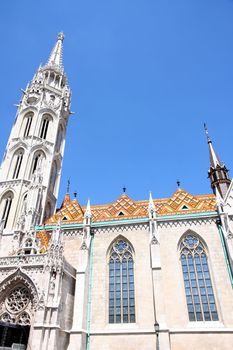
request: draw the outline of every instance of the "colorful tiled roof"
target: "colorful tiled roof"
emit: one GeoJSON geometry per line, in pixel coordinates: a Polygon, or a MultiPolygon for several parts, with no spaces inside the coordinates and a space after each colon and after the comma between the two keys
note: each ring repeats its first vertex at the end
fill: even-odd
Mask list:
{"type": "MultiPolygon", "coordinates": [[[[155,199],[154,203],[156,210],[158,216],[176,215],[188,213],[197,213],[215,211],[216,209],[216,200],[214,194],[200,195],[194,196],[184,190],[179,188],[170,198],[160,199],[155,199]]],[[[134,201],[126,194],[122,194],[116,201],[110,204],[96,205],[91,206],[92,218],[93,222],[103,221],[118,220],[133,218],[137,218],[148,217],[148,200],[134,201]]],[[[51,218],[47,220],[46,224],[52,224],[56,223],[60,220],[72,223],[82,223],[86,207],[81,207],[78,202],[77,199],[71,200],[69,195],[66,195],[61,207],[51,218]]]]}

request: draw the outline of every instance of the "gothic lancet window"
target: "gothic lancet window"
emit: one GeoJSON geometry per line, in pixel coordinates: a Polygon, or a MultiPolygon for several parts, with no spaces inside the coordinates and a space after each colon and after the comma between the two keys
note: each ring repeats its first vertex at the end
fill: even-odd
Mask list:
{"type": "Polygon", "coordinates": [[[110,250],[109,263],[109,323],[130,323],[135,322],[135,304],[134,281],[134,271],[133,250],[130,244],[125,240],[125,239],[121,238],[114,242],[110,250]]]}
{"type": "Polygon", "coordinates": [[[29,112],[31,113],[26,114],[25,119],[26,119],[26,123],[24,131],[24,137],[28,137],[30,133],[31,125],[32,123],[33,113],[29,112]]]}
{"type": "Polygon", "coordinates": [[[203,243],[196,235],[189,233],[182,240],[180,244],[180,250],[181,262],[183,274],[188,312],[190,321],[218,321],[218,316],[211,279],[208,263],[207,253],[203,243]]]}
{"type": "Polygon", "coordinates": [[[46,139],[48,131],[49,124],[51,119],[50,115],[45,114],[43,117],[41,124],[40,133],[39,137],[43,139],[46,139]]]}
{"type": "Polygon", "coordinates": [[[18,179],[20,171],[23,158],[23,154],[24,154],[23,150],[21,150],[15,154],[14,159],[14,166],[13,179],[18,179]]]}
{"type": "Polygon", "coordinates": [[[30,178],[39,168],[42,169],[42,164],[45,157],[44,158],[44,153],[41,151],[37,151],[39,152],[35,153],[32,163],[31,171],[30,174],[30,178]]]}
{"type": "Polygon", "coordinates": [[[1,208],[2,214],[1,221],[3,226],[1,226],[5,229],[7,226],[8,221],[11,208],[13,197],[13,193],[11,192],[7,192],[2,199],[1,204],[1,208]]]}

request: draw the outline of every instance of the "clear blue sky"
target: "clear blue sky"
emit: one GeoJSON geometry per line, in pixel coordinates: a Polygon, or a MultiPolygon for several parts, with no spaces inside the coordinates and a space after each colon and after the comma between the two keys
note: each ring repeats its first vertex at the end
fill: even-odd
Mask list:
{"type": "Polygon", "coordinates": [[[77,190],[80,203],[84,205],[89,196],[93,204],[112,202],[122,193],[122,187],[126,184],[128,195],[137,200],[148,198],[149,189],[155,198],[170,196],[176,190],[176,179],[180,178],[182,187],[194,194],[211,193],[207,172],[209,163],[207,147],[202,127],[205,121],[220,157],[233,172],[233,117],[233,0],[118,0],[20,1],[1,1],[0,8],[1,67],[0,104],[0,152],[2,157],[17,108],[12,105],[18,102],[21,94],[20,88],[24,88],[41,62],[45,63],[54,44],[58,31],[65,31],[64,52],[64,63],[72,91],[72,109],[76,114],[70,118],[59,198],[59,203],[65,194],[67,178],[71,178],[71,192],[77,190]]]}

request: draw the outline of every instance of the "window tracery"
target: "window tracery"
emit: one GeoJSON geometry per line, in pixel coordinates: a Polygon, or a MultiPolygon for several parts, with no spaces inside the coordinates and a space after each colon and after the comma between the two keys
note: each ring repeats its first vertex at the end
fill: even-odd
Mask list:
{"type": "Polygon", "coordinates": [[[113,244],[110,251],[109,264],[109,323],[130,323],[135,322],[135,307],[134,284],[134,270],[133,251],[131,245],[124,239],[121,238],[116,241],[113,244]]]}
{"type": "Polygon", "coordinates": [[[6,299],[5,302],[7,310],[12,313],[17,313],[25,309],[29,303],[29,294],[27,288],[23,287],[20,286],[13,289],[10,294],[6,299]]]}
{"type": "Polygon", "coordinates": [[[0,316],[0,321],[6,323],[26,325],[30,325],[31,320],[29,310],[31,307],[31,300],[30,296],[29,291],[25,286],[19,285],[12,289],[11,292],[6,297],[2,305],[2,313],[0,316]]]}
{"type": "Polygon", "coordinates": [[[206,250],[203,243],[196,235],[189,233],[182,240],[180,244],[180,254],[185,288],[186,300],[188,309],[189,319],[191,321],[217,321],[218,317],[212,285],[206,250]]]}

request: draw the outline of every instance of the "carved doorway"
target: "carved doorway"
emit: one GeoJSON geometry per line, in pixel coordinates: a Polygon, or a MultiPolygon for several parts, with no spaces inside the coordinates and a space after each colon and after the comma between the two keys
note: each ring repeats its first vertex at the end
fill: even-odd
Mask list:
{"type": "Polygon", "coordinates": [[[15,348],[22,350],[26,349],[27,347],[28,339],[30,330],[30,326],[23,326],[0,322],[0,350],[3,348],[6,349],[12,349],[13,344],[15,344],[15,348]],[[16,348],[16,344],[18,345],[16,348]]]}

